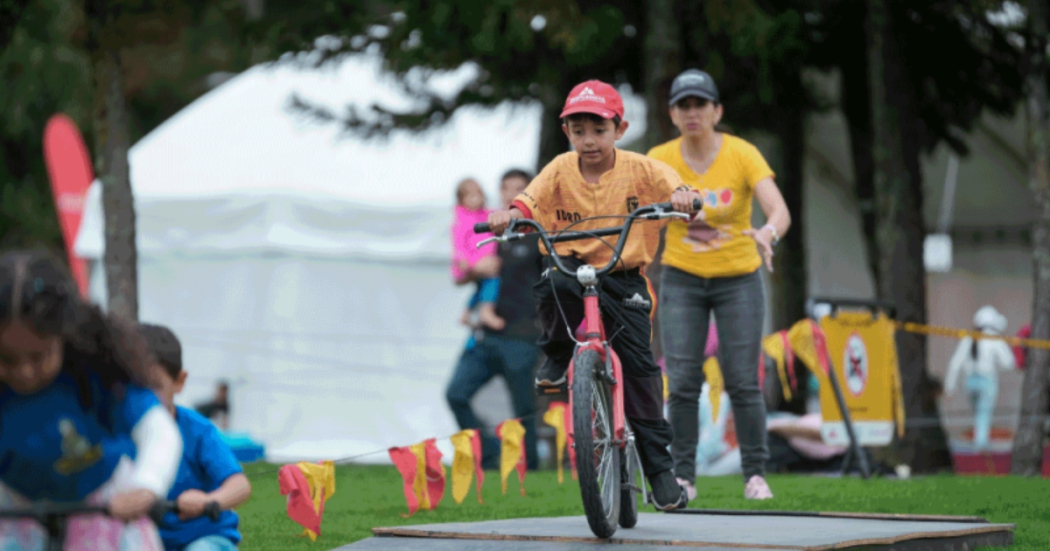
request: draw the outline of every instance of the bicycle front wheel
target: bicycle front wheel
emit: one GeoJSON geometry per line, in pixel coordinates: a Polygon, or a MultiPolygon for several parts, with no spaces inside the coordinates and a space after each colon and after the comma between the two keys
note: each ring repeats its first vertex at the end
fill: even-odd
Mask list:
{"type": "Polygon", "coordinates": [[[592,350],[585,350],[575,357],[572,386],[574,442],[577,460],[577,468],[582,501],[588,522],[593,533],[600,538],[609,538],[616,531],[620,513],[621,489],[620,451],[614,440],[611,393],[609,385],[601,375],[604,365],[597,353],[592,350]]]}

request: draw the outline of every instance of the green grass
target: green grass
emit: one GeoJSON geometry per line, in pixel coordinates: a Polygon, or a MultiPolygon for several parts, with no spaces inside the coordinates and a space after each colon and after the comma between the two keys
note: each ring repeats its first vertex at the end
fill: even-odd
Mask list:
{"type": "MultiPolygon", "coordinates": [[[[498,472],[486,472],[483,494],[484,504],[478,504],[474,488],[461,505],[452,500],[450,486],[436,511],[420,511],[407,520],[399,515],[407,512],[399,473],[389,466],[341,466],[336,468],[336,492],[326,504],[321,535],[315,543],[300,535],[303,530],[286,516],[284,496],[279,493],[274,464],[252,464],[245,467],[253,485],[253,498],[239,509],[244,540],[240,548],[245,551],[310,549],[327,550],[371,536],[372,527],[527,517],[582,516],[578,486],[566,473],[566,483],[559,485],[554,471],[528,472],[525,483],[527,496],[520,496],[515,473],[509,478],[507,494],[502,496],[498,472]]],[[[743,485],[739,477],[704,478],[699,482],[700,496],[689,505],[694,508],[709,508],[965,515],[981,516],[993,522],[1015,523],[1016,527],[1014,550],[1050,550],[1050,480],[1040,479],[937,476],[906,480],[808,477],[783,475],[767,478],[777,498],[766,502],[752,502],[742,499],[743,485]]]]}

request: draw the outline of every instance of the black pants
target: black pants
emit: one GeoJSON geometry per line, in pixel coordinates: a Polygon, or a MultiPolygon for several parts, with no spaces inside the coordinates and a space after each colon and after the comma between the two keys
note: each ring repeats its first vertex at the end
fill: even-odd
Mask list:
{"type": "MultiPolygon", "coordinates": [[[[635,270],[610,272],[600,282],[600,303],[606,335],[622,364],[625,414],[634,434],[645,474],[650,477],[673,467],[669,448],[673,431],[663,415],[663,382],[660,368],[656,364],[651,353],[652,325],[651,317],[656,305],[647,279],[635,270]]],[[[550,360],[566,369],[573,356],[575,344],[567,331],[575,331],[584,318],[583,287],[577,281],[556,270],[550,258],[545,258],[547,269],[534,287],[537,308],[543,328],[538,344],[550,360]]],[[[578,259],[561,257],[567,268],[574,269],[582,263],[578,259]]]]}

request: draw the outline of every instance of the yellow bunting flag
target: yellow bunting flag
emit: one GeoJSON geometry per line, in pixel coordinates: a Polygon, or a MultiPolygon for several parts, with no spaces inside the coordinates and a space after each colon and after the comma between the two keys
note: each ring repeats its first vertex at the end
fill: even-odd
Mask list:
{"type": "Polygon", "coordinates": [[[482,504],[481,487],[483,479],[483,474],[480,468],[480,445],[476,451],[475,440],[480,439],[477,429],[467,429],[455,434],[450,438],[455,451],[452,468],[452,495],[457,504],[461,504],[469,490],[471,482],[476,472],[478,478],[476,486],[478,502],[482,504]]]}
{"type": "Polygon", "coordinates": [[[551,403],[547,412],[544,414],[543,419],[547,424],[556,429],[556,446],[557,468],[558,480],[559,484],[564,483],[563,468],[563,461],[567,438],[565,424],[565,411],[567,404],[563,402],[555,402],[551,403]]]}
{"type": "Polygon", "coordinates": [[[829,363],[823,331],[811,319],[803,319],[796,323],[788,332],[788,339],[789,345],[795,356],[801,360],[818,379],[821,384],[825,383],[829,367],[829,363]]]}
{"type": "Polygon", "coordinates": [[[720,400],[725,387],[724,382],[719,363],[716,356],[710,356],[703,365],[703,371],[707,382],[709,386],[709,399],[712,411],[712,422],[717,420],[720,407],[720,400]]]}
{"type": "Polygon", "coordinates": [[[409,448],[415,458],[416,465],[415,476],[413,483],[413,494],[418,501],[421,509],[428,510],[432,509],[427,487],[426,464],[426,441],[409,446],[409,448]]]}
{"type": "Polygon", "coordinates": [[[787,361],[787,356],[791,353],[790,346],[787,341],[787,331],[782,331],[766,336],[762,341],[762,348],[766,355],[774,360],[785,400],[791,400],[792,396],[792,386],[789,381],[786,367],[787,361]]]}
{"type": "Polygon", "coordinates": [[[520,493],[525,496],[524,480],[525,476],[525,451],[522,444],[525,430],[518,419],[509,419],[497,425],[497,436],[502,440],[501,453],[501,481],[503,495],[507,489],[507,479],[512,471],[518,470],[520,493]]]}

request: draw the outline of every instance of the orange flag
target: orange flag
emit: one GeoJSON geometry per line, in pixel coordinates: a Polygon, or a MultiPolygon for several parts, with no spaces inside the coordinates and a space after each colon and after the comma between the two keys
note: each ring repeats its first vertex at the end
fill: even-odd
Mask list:
{"type": "Polygon", "coordinates": [[[403,481],[403,489],[409,511],[408,515],[401,514],[401,516],[407,518],[411,516],[419,509],[420,503],[414,490],[414,485],[416,478],[418,459],[411,449],[407,446],[403,447],[392,447],[388,451],[392,461],[402,475],[403,481]]]}
{"type": "Polygon", "coordinates": [[[335,492],[334,465],[333,461],[324,461],[318,464],[302,462],[295,465],[285,465],[278,470],[280,493],[287,496],[287,513],[292,520],[304,527],[304,534],[314,541],[320,534],[320,526],[326,500],[335,492]]]}
{"type": "Polygon", "coordinates": [[[443,498],[445,486],[445,470],[444,466],[441,462],[442,455],[436,446],[436,439],[431,438],[425,441],[425,467],[426,489],[427,499],[430,509],[435,509],[443,498]]]}
{"type": "Polygon", "coordinates": [[[548,411],[544,414],[543,419],[547,424],[556,429],[556,450],[558,481],[560,485],[564,480],[563,471],[563,464],[564,450],[566,446],[565,411],[567,403],[555,401],[550,403],[548,411]]]}
{"type": "Polygon", "coordinates": [[[462,503],[469,490],[472,478],[477,477],[477,482],[476,486],[478,502],[482,504],[481,488],[484,476],[481,463],[480,433],[475,429],[466,429],[450,437],[455,451],[451,477],[452,495],[457,504],[462,503]]]}
{"type": "Polygon", "coordinates": [[[522,496],[525,495],[524,481],[526,464],[525,451],[523,441],[525,430],[518,419],[510,419],[500,423],[496,430],[497,436],[502,440],[501,453],[501,473],[502,493],[506,493],[508,477],[513,470],[517,469],[519,478],[519,485],[522,496]]]}

